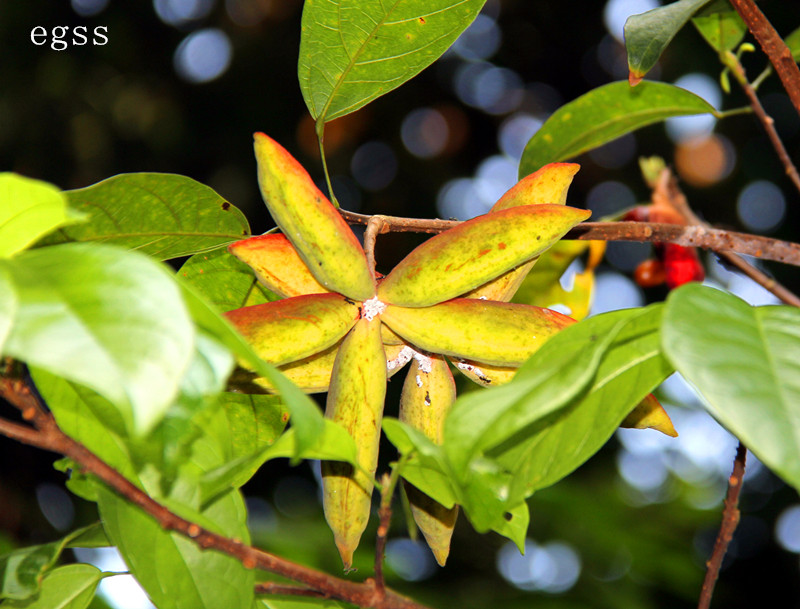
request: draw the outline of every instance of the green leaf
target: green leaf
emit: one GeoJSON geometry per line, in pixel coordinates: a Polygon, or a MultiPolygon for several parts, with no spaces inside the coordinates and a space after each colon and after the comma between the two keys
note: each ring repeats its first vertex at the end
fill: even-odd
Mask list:
{"type": "Polygon", "coordinates": [[[564,407],[592,381],[602,356],[629,318],[637,313],[634,309],[596,316],[562,330],[551,338],[521,367],[512,381],[505,385],[468,394],[457,399],[445,421],[444,444],[449,459],[457,471],[466,472],[467,463],[486,450],[512,438],[528,426],[564,407]]]}
{"type": "Polygon", "coordinates": [[[324,432],[325,426],[324,419],[318,406],[304,393],[275,368],[257,356],[250,345],[246,341],[213,306],[208,303],[196,293],[194,288],[187,284],[182,284],[185,299],[195,323],[222,342],[237,356],[248,363],[255,372],[264,377],[277,389],[290,412],[293,429],[297,435],[295,446],[297,452],[293,457],[293,461],[300,460],[299,455],[314,446],[324,432]]]}
{"type": "Polygon", "coordinates": [[[690,284],[672,292],[668,298],[664,321],[663,340],[665,352],[678,370],[703,396],[707,410],[724,426],[737,437],[766,465],[796,488],[800,489],[800,310],[787,306],[752,307],[735,296],[695,284],[690,284]]]}
{"type": "Polygon", "coordinates": [[[320,122],[327,122],[352,112],[399,86],[420,72],[438,58],[472,22],[486,0],[306,0],[303,11],[298,73],[301,89],[311,115],[320,122]]]}
{"type": "Polygon", "coordinates": [[[158,422],[177,395],[184,375],[193,356],[195,333],[178,287],[167,270],[143,255],[97,244],[66,244],[24,252],[9,261],[0,261],[0,265],[12,279],[19,299],[19,308],[3,353],[92,389],[107,399],[119,410],[128,430],[142,436],[158,422]]]}
{"type": "Polygon", "coordinates": [[[250,230],[246,218],[238,209],[210,188],[184,176],[158,173],[133,173],[118,175],[88,187],[64,192],[72,208],[88,214],[88,222],[63,229],[46,240],[46,245],[68,241],[85,241],[109,243],[129,249],[137,249],[151,256],[164,260],[211,250],[250,235],[250,230]]]}
{"type": "Polygon", "coordinates": [[[715,109],[703,99],[681,88],[664,83],[644,82],[635,87],[630,87],[627,82],[619,81],[595,89],[558,109],[533,136],[526,146],[520,165],[519,176],[524,177],[548,163],[567,160],[637,129],[670,117],[710,113],[715,114],[715,109]]]}
{"type": "MultiPolygon", "coordinates": [[[[129,479],[135,479],[136,473],[126,442],[120,435],[120,431],[107,424],[94,412],[94,408],[102,408],[104,403],[99,402],[89,405],[86,400],[87,392],[60,377],[38,368],[32,367],[30,372],[37,389],[48,405],[62,431],[85,446],[101,459],[129,479]]],[[[96,500],[95,485],[79,472],[79,468],[73,468],[67,487],[78,495],[89,500],[96,500]],[[73,488],[70,481],[77,476],[79,481],[77,488],[73,488]]],[[[69,462],[60,465],[69,467],[69,462]]]]}
{"type": "Polygon", "coordinates": [[[51,184],[10,173],[0,173],[0,258],[8,257],[26,248],[39,238],[57,228],[80,220],[84,216],[69,209],[64,193],[51,184]]]}
{"type": "Polygon", "coordinates": [[[22,601],[16,600],[8,600],[3,603],[3,608],[26,609],[86,609],[90,604],[94,596],[97,585],[103,578],[114,574],[102,572],[94,566],[86,564],[70,564],[55,569],[49,572],[44,578],[38,595],[22,601]]]}
{"type": "Polygon", "coordinates": [[[677,33],[700,8],[711,0],[680,0],[664,6],[656,8],[641,14],[630,16],[624,25],[624,35],[630,73],[631,84],[636,84],[655,64],[666,47],[677,33]]]}
{"type": "Polygon", "coordinates": [[[64,546],[63,541],[19,549],[0,557],[0,599],[12,599],[23,600],[34,596],[38,590],[45,573],[55,564],[64,546]]]}
{"type": "Polygon", "coordinates": [[[411,457],[404,464],[400,473],[409,482],[421,491],[447,508],[451,508],[457,501],[457,495],[451,484],[451,476],[446,458],[441,446],[434,444],[424,433],[397,419],[390,417],[384,417],[382,421],[383,432],[402,455],[411,457]]]}
{"type": "Polygon", "coordinates": [[[3,345],[11,330],[18,306],[18,298],[11,277],[7,270],[0,266],[0,353],[3,353],[3,345]]]}
{"type": "Polygon", "coordinates": [[[356,447],[352,438],[343,427],[332,421],[323,418],[324,425],[323,432],[311,446],[299,448],[296,434],[294,428],[290,429],[282,435],[270,446],[258,451],[251,455],[244,456],[226,463],[204,475],[201,482],[202,486],[201,493],[203,502],[232,487],[237,488],[249,480],[252,476],[266,461],[277,458],[307,459],[345,461],[353,465],[358,465],[356,447]]]}
{"type": "Polygon", "coordinates": [[[530,524],[530,513],[527,503],[521,502],[518,506],[508,511],[500,523],[493,530],[513,541],[521,553],[524,553],[529,524],[530,524]]]}
{"type": "Polygon", "coordinates": [[[254,276],[252,269],[232,255],[225,249],[219,249],[212,252],[197,254],[186,261],[178,272],[180,279],[193,287],[209,302],[222,311],[228,311],[275,300],[279,297],[260,284],[254,276]]]}
{"type": "Polygon", "coordinates": [[[107,547],[111,546],[100,521],[80,529],[74,532],[69,536],[69,540],[66,545],[67,548],[96,548],[107,547]]]}
{"type": "MultiPolygon", "coordinates": [[[[250,608],[253,602],[254,572],[247,569],[237,560],[214,550],[203,550],[191,540],[181,535],[165,531],[156,520],[135,506],[105,488],[100,488],[98,505],[105,530],[112,541],[119,549],[130,570],[159,609],[191,609],[250,608]]],[[[202,516],[213,522],[224,535],[249,543],[249,534],[245,525],[246,513],[243,500],[239,492],[233,491],[222,496],[202,511],[202,516]]]]}
{"type": "Polygon", "coordinates": [[[747,32],[747,27],[737,12],[732,9],[728,0],[717,0],[702,10],[692,19],[693,24],[712,48],[718,51],[728,51],[734,49],[743,39],[747,32]]]}
{"type": "Polygon", "coordinates": [[[797,28],[788,35],[786,37],[784,41],[789,48],[793,58],[796,62],[800,62],[800,28],[797,28]]]}
{"type": "MultiPolygon", "coordinates": [[[[517,435],[487,451],[487,455],[513,473],[513,481],[509,494],[509,502],[519,501],[565,477],[598,451],[613,434],[627,414],[649,393],[674,371],[661,353],[660,330],[663,306],[658,304],[646,308],[629,310],[626,321],[602,356],[590,385],[570,402],[569,406],[518,431],[517,435]]],[[[534,404],[541,398],[535,390],[528,397],[534,404]]]]}

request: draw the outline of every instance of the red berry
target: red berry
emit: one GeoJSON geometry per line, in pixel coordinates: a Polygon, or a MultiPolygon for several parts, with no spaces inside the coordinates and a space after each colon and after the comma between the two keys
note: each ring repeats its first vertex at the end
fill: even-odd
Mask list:
{"type": "Polygon", "coordinates": [[[704,269],[700,261],[697,253],[695,249],[674,244],[664,244],[663,254],[664,268],[666,276],[666,282],[669,288],[673,289],[692,281],[702,282],[705,276],[704,269]]]}
{"type": "Polygon", "coordinates": [[[661,261],[657,259],[648,259],[638,265],[634,272],[634,279],[638,285],[645,288],[658,286],[664,283],[666,279],[666,275],[664,267],[661,261]]]}

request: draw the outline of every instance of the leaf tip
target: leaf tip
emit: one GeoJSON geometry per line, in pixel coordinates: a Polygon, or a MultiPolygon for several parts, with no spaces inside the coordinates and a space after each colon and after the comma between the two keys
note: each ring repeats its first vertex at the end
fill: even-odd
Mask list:
{"type": "Polygon", "coordinates": [[[628,80],[631,87],[636,87],[643,79],[646,73],[642,73],[632,69],[629,72],[628,80]]]}

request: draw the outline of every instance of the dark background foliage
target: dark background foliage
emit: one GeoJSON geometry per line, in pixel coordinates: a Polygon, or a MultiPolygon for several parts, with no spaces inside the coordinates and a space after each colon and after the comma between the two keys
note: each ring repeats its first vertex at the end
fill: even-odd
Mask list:
{"type": "MultiPolygon", "coordinates": [[[[322,175],[312,127],[295,77],[302,5],[301,0],[196,0],[197,17],[165,23],[171,2],[110,2],[98,14],[86,15],[88,0],[1,0],[0,5],[0,169],[50,181],[65,189],[86,186],[121,172],[156,171],[184,174],[211,186],[246,213],[256,234],[272,226],[256,189],[251,133],[263,130],[282,143],[319,179],[322,175]],[[200,84],[178,75],[173,58],[187,36],[215,27],[230,40],[231,62],[218,78],[200,84]],[[35,26],[107,27],[107,45],[72,46],[61,52],[31,44],[30,32],[35,26]]],[[[464,521],[457,531],[447,569],[426,568],[430,558],[399,543],[389,547],[392,584],[435,606],[690,607],[696,602],[704,566],[718,523],[725,480],[734,456],[733,441],[690,408],[694,398],[677,383],[662,396],[675,417],[683,448],[622,435],[568,479],[532,498],[529,561],[503,562],[507,549],[499,537],[476,535],[464,521]],[[577,579],[559,591],[553,559],[565,546],[580,563],[577,579]],[[421,578],[420,584],[405,583],[403,576],[421,578]],[[518,586],[508,582],[509,572],[516,573],[518,586]]],[[[595,86],[626,78],[624,50],[603,24],[605,1],[488,0],[486,27],[460,54],[452,52],[409,83],[358,112],[328,125],[326,143],[334,187],[344,207],[368,213],[430,217],[449,215],[435,205],[448,181],[463,177],[464,201],[476,197],[476,188],[499,189],[485,163],[491,156],[503,170],[500,134],[525,136],[512,120],[527,126],[595,86]],[[439,152],[426,159],[413,155],[402,135],[411,112],[434,109],[448,130],[439,152]],[[494,35],[500,36],[496,50],[481,61],[467,57],[494,35]],[[511,84],[488,103],[480,97],[497,79],[511,84]]],[[[675,165],[693,208],[715,225],[753,231],[736,212],[741,191],[754,181],[771,181],[784,198],[786,213],[771,235],[797,241],[799,200],[753,117],[739,116],[720,121],[704,153],[669,137],[662,124],[650,127],[577,161],[583,165],[569,194],[572,205],[588,205],[600,216],[649,197],[635,161],[639,155],[659,155],[675,165]],[[717,154],[724,169],[707,185],[694,174],[712,175],[717,154]]],[[[798,557],[778,545],[775,521],[797,502],[796,493],[756,465],[745,483],[742,520],[715,599],[716,607],[764,606],[780,598],[783,606],[800,606],[798,557]]],[[[319,507],[313,468],[270,464],[247,487],[256,544],[335,572],[340,568],[319,507]]],[[[51,468],[52,457],[6,441],[0,443],[0,548],[54,539],[58,528],[91,521],[94,507],[61,491],[63,477],[51,468]]],[[[702,73],[716,81],[721,68],[715,56],[690,25],[674,41],[651,78],[672,82],[689,73],[702,73]]],[[[759,91],[794,159],[800,150],[800,122],[774,76],[759,91]]],[[[613,244],[607,275],[627,274],[649,253],[648,247],[613,244]]],[[[391,234],[379,240],[378,266],[389,268],[421,237],[391,234]]],[[[800,26],[796,3],[764,0],[761,7],[784,35],[800,26]]],[[[370,573],[369,530],[357,559],[361,577],[370,573]]],[[[764,57],[747,55],[744,62],[752,79],[765,67],[764,57]]],[[[797,288],[796,272],[772,265],[766,270],[797,288]]],[[[735,90],[721,102],[723,110],[745,105],[745,97],[735,90]]],[[[399,502],[393,538],[406,537],[399,502]]],[[[637,296],[643,301],[662,298],[665,293],[655,290],[637,296]]],[[[401,383],[392,383],[387,409],[394,403],[401,383]]]]}

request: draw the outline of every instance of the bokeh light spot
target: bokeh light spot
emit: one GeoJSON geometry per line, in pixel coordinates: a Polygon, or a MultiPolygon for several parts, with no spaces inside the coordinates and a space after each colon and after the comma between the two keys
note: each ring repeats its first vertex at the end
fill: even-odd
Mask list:
{"type": "Polygon", "coordinates": [[[351,173],[361,187],[369,191],[378,191],[388,186],[395,178],[397,171],[397,161],[394,151],[385,143],[378,141],[370,141],[360,146],[355,152],[351,160],[351,173]]]}
{"type": "Polygon", "coordinates": [[[203,83],[211,81],[219,77],[226,71],[230,64],[232,56],[232,45],[227,35],[221,30],[214,28],[208,28],[194,32],[186,37],[178,46],[174,55],[174,63],[177,74],[189,82],[198,83],[203,83]]]}
{"type": "Polygon", "coordinates": [[[644,306],[644,299],[641,289],[627,276],[614,272],[606,272],[598,275],[595,282],[595,292],[591,310],[592,315],[625,308],[644,306]]]}
{"type": "Polygon", "coordinates": [[[800,505],[794,505],[784,510],[779,516],[775,525],[775,536],[778,543],[785,549],[791,552],[800,553],[800,505]]]}
{"type": "MultiPolygon", "coordinates": [[[[689,139],[710,134],[714,127],[717,120],[713,115],[707,114],[700,115],[668,118],[666,122],[666,130],[669,137],[676,143],[689,139]]],[[[674,82],[675,86],[688,90],[708,102],[711,106],[718,108],[722,100],[722,93],[717,81],[705,74],[699,73],[688,73],[674,82]]]]}
{"type": "Polygon", "coordinates": [[[502,124],[498,132],[498,144],[503,153],[509,157],[518,161],[521,157],[528,142],[541,126],[543,121],[529,114],[523,113],[516,113],[507,118],[502,124]]]}
{"type": "Polygon", "coordinates": [[[476,188],[475,181],[470,178],[458,178],[449,181],[441,188],[437,196],[437,209],[441,217],[447,219],[467,220],[486,212],[486,207],[476,188]]]}
{"type": "Polygon", "coordinates": [[[71,6],[76,13],[82,17],[90,17],[98,14],[106,8],[110,0],[71,0],[71,6]]]}
{"type": "Polygon", "coordinates": [[[656,0],[609,0],[604,7],[603,15],[603,19],[605,26],[609,33],[620,41],[623,41],[623,33],[625,21],[632,15],[639,14],[658,7],[661,4],[656,0]]]}
{"type": "Polygon", "coordinates": [[[181,26],[191,22],[205,18],[210,12],[214,4],[213,0],[154,0],[154,8],[157,15],[164,23],[174,26],[181,26]]]}
{"type": "Polygon", "coordinates": [[[390,540],[386,546],[386,561],[389,567],[401,578],[408,581],[420,581],[428,578],[435,572],[436,568],[432,555],[426,544],[420,541],[415,541],[405,538],[390,540]]]}
{"type": "Polygon", "coordinates": [[[403,120],[401,127],[401,138],[407,150],[417,157],[425,159],[437,156],[444,150],[448,142],[449,130],[447,122],[443,115],[435,109],[429,108],[418,108],[407,115],[403,120]]]}
{"type": "Polygon", "coordinates": [[[518,548],[511,542],[506,543],[500,550],[497,557],[497,568],[503,578],[518,588],[531,591],[538,590],[555,594],[569,590],[575,583],[580,575],[581,567],[580,557],[571,546],[563,542],[552,542],[542,545],[537,544],[531,540],[526,540],[524,556],[520,554],[518,548]]]}
{"type": "Polygon", "coordinates": [[[606,181],[598,184],[591,189],[587,195],[586,204],[587,208],[592,211],[592,219],[598,221],[605,216],[613,214],[636,203],[636,198],[633,192],[626,184],[615,181],[606,181]]]}
{"type": "Polygon", "coordinates": [[[692,138],[679,142],[675,151],[675,162],[676,168],[681,178],[693,186],[702,188],[712,186],[728,176],[731,172],[735,164],[736,156],[735,149],[728,139],[715,134],[703,137],[692,138]]]}
{"type": "Polygon", "coordinates": [[[452,47],[452,51],[462,59],[470,61],[486,60],[495,54],[500,47],[502,36],[500,29],[494,19],[481,12],[470,26],[461,34],[452,47]]]}
{"type": "Polygon", "coordinates": [[[770,232],[779,226],[784,217],[786,209],[786,202],[783,193],[774,183],[763,180],[759,180],[750,183],[741,192],[737,201],[737,213],[740,220],[749,230],[760,232],[770,232]]]}
{"type": "Polygon", "coordinates": [[[37,486],[35,492],[38,503],[43,514],[50,524],[58,531],[64,531],[72,526],[75,512],[74,505],[69,495],[59,486],[49,483],[42,483],[37,486]]]}

